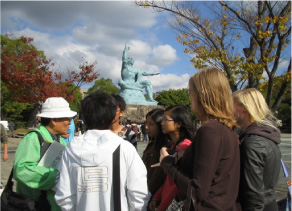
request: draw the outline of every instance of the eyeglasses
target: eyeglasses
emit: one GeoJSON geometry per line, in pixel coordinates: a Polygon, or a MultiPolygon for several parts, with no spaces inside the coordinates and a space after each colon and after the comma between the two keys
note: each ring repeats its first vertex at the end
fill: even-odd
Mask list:
{"type": "Polygon", "coordinates": [[[175,120],[162,119],[162,122],[166,122],[175,121],[175,120]]]}

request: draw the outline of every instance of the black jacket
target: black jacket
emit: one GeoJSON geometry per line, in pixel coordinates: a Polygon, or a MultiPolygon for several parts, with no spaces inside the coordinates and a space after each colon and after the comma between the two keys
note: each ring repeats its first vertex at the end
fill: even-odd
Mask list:
{"type": "Polygon", "coordinates": [[[241,156],[241,169],[240,196],[242,210],[263,210],[265,206],[270,205],[272,203],[276,203],[276,194],[274,188],[277,182],[281,165],[280,161],[281,157],[281,153],[278,145],[280,142],[280,132],[272,127],[260,125],[256,123],[252,123],[240,137],[241,144],[240,148],[241,156]]]}

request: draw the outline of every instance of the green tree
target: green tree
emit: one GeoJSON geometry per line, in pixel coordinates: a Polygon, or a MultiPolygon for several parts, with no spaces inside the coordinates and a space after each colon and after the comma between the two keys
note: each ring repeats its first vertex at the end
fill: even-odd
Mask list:
{"type": "Polygon", "coordinates": [[[20,123],[23,119],[23,113],[25,110],[33,108],[33,104],[29,103],[21,103],[17,101],[17,100],[13,98],[10,92],[3,81],[1,81],[1,118],[2,120],[6,120],[10,119],[11,120],[19,125],[19,121],[20,123]]]}
{"type": "Polygon", "coordinates": [[[226,2],[222,1],[209,3],[204,4],[210,10],[201,10],[202,2],[190,1],[138,1],[135,5],[152,8],[160,12],[166,11],[173,15],[173,20],[168,22],[177,34],[177,40],[186,47],[184,52],[192,55],[191,61],[195,68],[200,69],[211,65],[223,71],[229,80],[232,91],[244,88],[258,88],[261,82],[267,82],[266,93],[266,101],[270,108],[275,111],[279,105],[285,92],[288,88],[291,81],[291,69],[287,64],[287,69],[284,71],[278,69],[280,63],[286,60],[291,62],[291,55],[289,51],[284,51],[290,42],[291,26],[291,3],[288,1],[230,1],[226,2]],[[275,76],[281,76],[282,84],[281,89],[276,89],[274,82],[275,76]],[[277,96],[272,102],[273,92],[277,96]],[[287,52],[288,56],[284,56],[287,52]]]}
{"type": "Polygon", "coordinates": [[[74,84],[73,86],[68,88],[69,89],[75,90],[73,92],[73,101],[72,101],[69,103],[70,107],[72,110],[77,112],[78,113],[79,113],[81,105],[82,97],[82,95],[79,88],[77,89],[74,88],[76,87],[74,84]]]}
{"type": "Polygon", "coordinates": [[[97,91],[102,91],[111,94],[117,94],[119,89],[119,88],[114,85],[112,81],[112,79],[108,79],[103,78],[96,80],[94,84],[91,88],[88,89],[88,92],[89,94],[94,92],[97,91]]]}
{"type": "Polygon", "coordinates": [[[188,107],[190,111],[190,103],[188,94],[186,89],[178,89],[176,90],[172,89],[168,89],[170,90],[165,91],[167,90],[162,91],[155,99],[158,103],[158,105],[162,105],[163,106],[166,108],[173,105],[183,105],[188,107]]]}

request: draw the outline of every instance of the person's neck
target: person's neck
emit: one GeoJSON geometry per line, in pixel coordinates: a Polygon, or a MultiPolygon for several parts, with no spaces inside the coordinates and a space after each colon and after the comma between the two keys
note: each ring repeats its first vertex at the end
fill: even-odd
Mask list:
{"type": "Polygon", "coordinates": [[[178,131],[171,133],[170,136],[171,140],[173,144],[177,144],[176,143],[179,139],[180,135],[178,131]]]}
{"type": "Polygon", "coordinates": [[[109,129],[114,133],[117,134],[122,130],[123,126],[118,123],[115,123],[111,125],[109,129]]]}
{"type": "Polygon", "coordinates": [[[242,130],[242,131],[246,131],[246,130],[251,124],[255,122],[256,121],[247,120],[241,124],[240,127],[242,130]]]}

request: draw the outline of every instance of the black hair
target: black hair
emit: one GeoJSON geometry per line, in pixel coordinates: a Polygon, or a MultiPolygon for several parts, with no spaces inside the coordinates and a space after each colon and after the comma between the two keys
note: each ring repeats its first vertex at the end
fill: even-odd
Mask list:
{"type": "Polygon", "coordinates": [[[119,107],[121,111],[125,111],[126,107],[126,103],[124,99],[120,95],[116,95],[112,94],[112,95],[115,99],[116,100],[119,107]]]}
{"type": "Polygon", "coordinates": [[[193,124],[192,117],[187,107],[182,105],[175,105],[167,108],[165,111],[171,111],[171,113],[170,115],[173,120],[181,124],[180,131],[180,135],[179,139],[176,143],[176,145],[177,145],[183,141],[184,139],[188,139],[191,141],[193,141],[195,134],[195,128],[193,124]]]}
{"type": "Polygon", "coordinates": [[[40,121],[43,126],[48,126],[50,122],[51,119],[49,118],[41,117],[41,121],[40,121]]]}
{"type": "Polygon", "coordinates": [[[107,93],[99,91],[97,91],[93,93],[84,98],[81,103],[81,109],[83,117],[83,119],[87,127],[87,129],[95,129],[104,130],[109,129],[110,126],[116,114],[117,110],[117,102],[114,97],[107,93]]]}
{"type": "Polygon", "coordinates": [[[167,135],[162,132],[162,128],[161,124],[163,117],[164,113],[164,109],[160,108],[157,108],[152,110],[146,114],[146,120],[147,118],[147,117],[151,117],[154,122],[155,122],[158,127],[159,131],[159,133],[157,137],[154,138],[156,139],[155,146],[156,148],[161,149],[163,146],[170,147],[171,143],[171,142],[168,141],[168,139],[167,135]]]}

